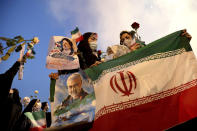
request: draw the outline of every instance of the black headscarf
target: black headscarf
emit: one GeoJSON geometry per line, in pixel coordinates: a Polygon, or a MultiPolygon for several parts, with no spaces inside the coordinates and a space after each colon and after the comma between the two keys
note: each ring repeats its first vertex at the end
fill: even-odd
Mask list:
{"type": "Polygon", "coordinates": [[[42,102],[41,105],[42,103],[41,109],[44,110],[44,109],[47,104],[47,102],[42,102]]]}
{"type": "Polygon", "coordinates": [[[32,112],[32,109],[34,105],[38,99],[32,99],[25,109],[24,108],[23,114],[26,112],[32,112]]]}
{"type": "Polygon", "coordinates": [[[18,89],[14,88],[12,89],[13,91],[13,93],[9,93],[8,98],[10,98],[10,100],[19,105],[22,107],[22,105],[20,101],[21,99],[19,95],[19,93],[18,89]]]}
{"type": "Polygon", "coordinates": [[[37,99],[32,99],[25,109],[24,110],[18,121],[16,123],[14,127],[15,130],[18,131],[18,130],[22,131],[26,131],[30,129],[31,123],[30,119],[25,116],[25,113],[28,112],[32,112],[32,109],[35,104],[37,101],[37,99]]]}
{"type": "Polygon", "coordinates": [[[93,34],[95,33],[93,32],[86,32],[88,33],[84,33],[83,36],[83,40],[79,42],[81,43],[78,44],[78,51],[82,53],[79,53],[83,55],[82,56],[78,55],[80,63],[80,67],[83,69],[85,69],[89,67],[93,64],[98,60],[97,56],[93,54],[93,52],[89,45],[88,40],[89,37],[93,34]]]}
{"type": "Polygon", "coordinates": [[[84,33],[83,36],[83,40],[79,42],[81,43],[78,44],[78,50],[84,52],[85,51],[89,51],[86,53],[92,53],[92,51],[89,45],[88,41],[89,37],[94,33],[92,32],[86,32],[88,33],[84,33]]]}

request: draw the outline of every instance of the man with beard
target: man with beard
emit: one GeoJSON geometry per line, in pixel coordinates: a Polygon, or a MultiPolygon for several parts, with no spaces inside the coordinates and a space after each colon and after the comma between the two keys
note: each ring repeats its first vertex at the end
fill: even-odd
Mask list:
{"type": "Polygon", "coordinates": [[[48,102],[42,102],[42,104],[41,109],[46,113],[46,117],[47,127],[50,127],[51,123],[51,112],[48,112],[49,108],[48,102]]]}
{"type": "Polygon", "coordinates": [[[63,106],[67,106],[78,100],[81,100],[87,95],[89,94],[83,90],[82,87],[82,79],[79,73],[74,73],[70,75],[67,80],[68,94],[70,95],[64,100],[63,100],[62,104],[63,106]]]}

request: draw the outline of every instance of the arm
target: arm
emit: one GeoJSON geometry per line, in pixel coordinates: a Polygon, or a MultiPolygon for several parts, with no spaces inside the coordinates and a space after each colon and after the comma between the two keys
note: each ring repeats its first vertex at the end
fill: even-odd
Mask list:
{"type": "Polygon", "coordinates": [[[16,74],[18,71],[20,66],[20,62],[18,61],[16,61],[12,67],[4,73],[5,77],[10,78],[8,79],[13,79],[16,74]]]}
{"type": "Polygon", "coordinates": [[[24,55],[23,57],[18,59],[11,68],[4,73],[5,77],[9,77],[8,78],[13,80],[13,79],[18,71],[20,67],[20,65],[25,63],[26,62],[26,58],[24,55]]]}
{"type": "Polygon", "coordinates": [[[2,86],[1,91],[0,99],[1,98],[3,100],[7,99],[7,98],[9,94],[9,92],[11,88],[12,82],[15,76],[18,71],[20,66],[20,62],[16,61],[18,62],[15,62],[13,66],[3,74],[0,75],[0,80],[1,84],[5,86],[2,86]]]}

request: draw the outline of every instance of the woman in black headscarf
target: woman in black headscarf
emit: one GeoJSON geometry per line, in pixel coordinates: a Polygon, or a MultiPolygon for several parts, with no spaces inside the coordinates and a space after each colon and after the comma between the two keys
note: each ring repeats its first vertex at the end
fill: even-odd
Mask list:
{"type": "Polygon", "coordinates": [[[32,99],[28,105],[27,106],[22,113],[21,117],[19,119],[16,123],[14,127],[14,130],[19,131],[28,131],[31,125],[31,120],[30,122],[29,117],[28,119],[25,115],[26,112],[32,112],[33,110],[34,105],[35,105],[38,100],[39,99],[32,99]]]}
{"type": "Polygon", "coordinates": [[[18,90],[14,88],[15,89],[10,89],[10,91],[6,102],[7,102],[6,106],[4,106],[4,112],[6,115],[6,117],[1,120],[6,123],[2,125],[5,126],[6,126],[6,130],[10,130],[9,131],[13,130],[13,127],[20,117],[21,115],[22,109],[22,105],[20,101],[19,91],[18,90]]]}
{"type": "Polygon", "coordinates": [[[97,53],[96,48],[97,50],[97,33],[90,32],[86,32],[88,33],[83,34],[83,39],[78,45],[79,56],[78,54],[80,64],[80,68],[83,69],[89,68],[90,66],[98,64],[100,60],[97,53]]]}

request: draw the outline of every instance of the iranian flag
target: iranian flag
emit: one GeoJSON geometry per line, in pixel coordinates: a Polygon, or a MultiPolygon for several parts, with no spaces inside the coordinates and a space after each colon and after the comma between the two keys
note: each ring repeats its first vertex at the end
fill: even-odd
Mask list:
{"type": "Polygon", "coordinates": [[[95,67],[90,68],[85,71],[92,80],[94,85],[96,98],[96,102],[95,121],[92,130],[105,130],[109,131],[116,130],[150,130],[154,131],[168,129],[176,125],[197,117],[197,61],[187,38],[182,36],[180,30],[167,36],[153,42],[142,48],[113,60],[101,64],[95,67]]]}
{"type": "Polygon", "coordinates": [[[75,29],[76,30],[71,31],[72,39],[76,41],[74,42],[78,42],[82,40],[83,40],[83,36],[79,30],[77,26],[75,29]]]}
{"type": "Polygon", "coordinates": [[[25,115],[29,118],[31,122],[31,126],[29,130],[30,131],[42,131],[45,127],[46,129],[46,116],[45,112],[41,111],[37,111],[39,112],[26,112],[25,115]]]}

